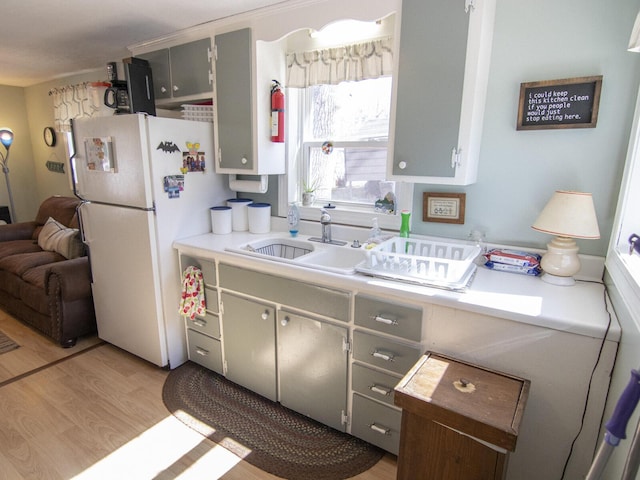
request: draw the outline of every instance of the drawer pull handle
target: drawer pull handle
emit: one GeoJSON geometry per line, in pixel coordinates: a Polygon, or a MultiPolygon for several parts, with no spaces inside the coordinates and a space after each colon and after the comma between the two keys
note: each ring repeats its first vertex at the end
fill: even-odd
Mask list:
{"type": "Polygon", "coordinates": [[[200,347],[196,347],[196,353],[199,355],[203,356],[207,356],[209,355],[209,351],[200,347]]]}
{"type": "Polygon", "coordinates": [[[374,351],[372,355],[373,357],[381,359],[389,362],[394,360],[394,356],[393,355],[389,353],[385,353],[377,351],[374,351]]]}
{"type": "Polygon", "coordinates": [[[374,384],[374,385],[369,387],[369,389],[373,392],[381,395],[388,396],[390,395],[391,391],[390,389],[384,388],[374,384]]]}
{"type": "Polygon", "coordinates": [[[390,430],[389,428],[381,427],[377,425],[375,423],[370,425],[369,424],[370,429],[380,434],[385,435],[390,435],[390,430]]]}
{"type": "Polygon", "coordinates": [[[374,317],[374,321],[387,325],[398,325],[398,323],[395,319],[391,319],[383,317],[383,316],[378,315],[374,317]]]}
{"type": "Polygon", "coordinates": [[[205,327],[207,323],[201,320],[195,320],[193,321],[194,325],[195,325],[199,327],[205,327]]]}

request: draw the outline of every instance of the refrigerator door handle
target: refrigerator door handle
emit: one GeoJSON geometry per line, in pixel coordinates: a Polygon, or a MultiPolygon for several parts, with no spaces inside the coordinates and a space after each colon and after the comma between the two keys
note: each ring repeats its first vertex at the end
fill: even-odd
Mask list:
{"type": "Polygon", "coordinates": [[[82,207],[86,205],[89,202],[83,201],[78,206],[76,209],[78,220],[80,235],[82,243],[85,245],[86,250],[90,268],[89,267],[90,283],[93,284],[93,273],[91,267],[91,251],[89,243],[86,237],[86,232],[85,225],[83,221],[82,212],[82,207]]]}

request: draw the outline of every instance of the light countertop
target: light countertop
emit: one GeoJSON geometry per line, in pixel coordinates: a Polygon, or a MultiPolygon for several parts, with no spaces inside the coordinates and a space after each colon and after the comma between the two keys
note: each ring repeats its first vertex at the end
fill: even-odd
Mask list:
{"type": "MultiPolygon", "coordinates": [[[[225,235],[206,234],[174,241],[174,248],[188,255],[220,260],[238,266],[334,288],[394,297],[398,300],[432,304],[491,316],[552,329],[598,338],[606,337],[611,340],[620,341],[620,327],[608,302],[604,285],[598,280],[584,281],[578,280],[574,286],[558,286],[545,283],[538,277],[495,271],[482,266],[478,267],[475,277],[465,292],[458,292],[367,276],[361,274],[343,275],[226,251],[228,247],[233,248],[245,243],[271,237],[290,238],[288,232],[274,230],[269,234],[254,234],[247,232],[235,232],[225,235]]],[[[366,229],[364,233],[349,229],[341,231],[334,226],[334,237],[350,241],[355,238],[366,238],[366,229]]],[[[317,236],[317,232],[302,227],[297,239],[305,240],[310,236],[317,236]]]]}

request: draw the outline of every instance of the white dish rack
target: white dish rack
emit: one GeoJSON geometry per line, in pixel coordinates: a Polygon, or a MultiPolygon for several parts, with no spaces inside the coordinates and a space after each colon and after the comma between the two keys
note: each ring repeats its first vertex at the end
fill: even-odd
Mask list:
{"type": "Polygon", "coordinates": [[[411,238],[393,237],[366,251],[367,258],[356,267],[356,271],[369,275],[459,291],[464,290],[470,283],[476,271],[474,260],[481,252],[481,248],[477,246],[411,238]]]}

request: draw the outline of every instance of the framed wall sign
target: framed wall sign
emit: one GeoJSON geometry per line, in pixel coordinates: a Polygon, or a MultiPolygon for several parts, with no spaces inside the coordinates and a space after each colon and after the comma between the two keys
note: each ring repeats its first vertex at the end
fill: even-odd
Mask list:
{"type": "Polygon", "coordinates": [[[583,77],[522,83],[520,89],[519,105],[517,120],[517,130],[546,129],[595,128],[597,121],[602,79],[602,75],[598,76],[583,77]]]}
{"type": "Polygon", "coordinates": [[[464,224],[466,193],[443,193],[423,192],[423,222],[431,222],[464,224]]]}

